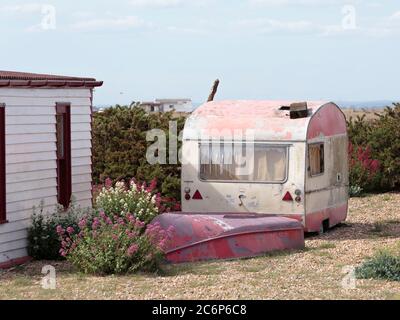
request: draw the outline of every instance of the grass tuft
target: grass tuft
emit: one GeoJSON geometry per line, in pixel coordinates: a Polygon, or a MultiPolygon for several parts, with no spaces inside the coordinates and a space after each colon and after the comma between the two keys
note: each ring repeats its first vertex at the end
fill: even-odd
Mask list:
{"type": "Polygon", "coordinates": [[[382,279],[396,281],[400,281],[400,256],[391,252],[387,251],[381,251],[371,258],[367,259],[363,264],[356,269],[356,274],[357,278],[362,279],[382,279]]]}

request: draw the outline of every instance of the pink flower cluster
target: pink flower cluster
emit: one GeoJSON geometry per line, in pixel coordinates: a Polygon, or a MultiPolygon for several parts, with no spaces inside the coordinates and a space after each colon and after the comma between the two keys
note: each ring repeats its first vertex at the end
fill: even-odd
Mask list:
{"type": "Polygon", "coordinates": [[[127,255],[130,257],[131,257],[139,250],[139,246],[136,244],[132,244],[128,249],[127,251],[127,255]]]}
{"type": "Polygon", "coordinates": [[[146,182],[141,183],[137,181],[133,177],[129,182],[130,185],[136,185],[136,187],[138,190],[142,190],[147,192],[148,193],[153,193],[157,187],[157,179],[153,179],[148,186],[146,182]]]}
{"type": "Polygon", "coordinates": [[[111,188],[113,185],[113,181],[109,178],[108,177],[105,181],[105,187],[107,188],[111,188]]]}
{"type": "Polygon", "coordinates": [[[168,197],[163,197],[159,199],[159,204],[157,205],[160,213],[171,212],[180,212],[181,210],[181,206],[180,202],[176,201],[176,199],[168,197]]]}
{"type": "Polygon", "coordinates": [[[106,231],[115,243],[117,249],[123,243],[128,244],[126,255],[132,258],[140,249],[139,243],[142,243],[143,237],[147,238],[154,247],[163,253],[167,248],[174,231],[173,227],[164,230],[159,223],[150,224],[148,225],[136,218],[133,214],[129,214],[125,217],[120,217],[114,216],[112,220],[104,212],[100,212],[98,217],[94,217],[90,224],[87,218],[81,219],[78,224],[79,228],[77,231],[71,226],[65,229],[61,225],[57,226],[56,230],[61,240],[60,254],[65,257],[73,251],[78,246],[80,242],[85,236],[89,236],[95,239],[106,231]]]}
{"type": "Polygon", "coordinates": [[[379,170],[380,168],[380,164],[379,160],[373,159],[371,157],[371,150],[369,146],[367,146],[364,150],[360,145],[356,150],[350,142],[349,146],[350,164],[350,168],[353,168],[359,165],[363,169],[369,172],[369,177],[372,179],[379,170]]]}
{"type": "Polygon", "coordinates": [[[92,230],[96,230],[100,227],[101,223],[98,217],[96,217],[93,219],[92,226],[92,230]]]}
{"type": "Polygon", "coordinates": [[[160,223],[157,222],[153,224],[149,224],[146,229],[145,234],[149,239],[153,245],[154,245],[160,250],[164,252],[168,247],[169,243],[173,236],[174,232],[175,232],[174,227],[171,226],[166,230],[161,227],[160,223]]]}
{"type": "Polygon", "coordinates": [[[66,257],[66,256],[73,247],[73,242],[71,238],[72,237],[74,233],[74,229],[72,227],[68,227],[66,230],[61,226],[59,224],[56,228],[56,231],[62,241],[61,242],[61,247],[59,251],[60,255],[64,257],[66,257]]]}

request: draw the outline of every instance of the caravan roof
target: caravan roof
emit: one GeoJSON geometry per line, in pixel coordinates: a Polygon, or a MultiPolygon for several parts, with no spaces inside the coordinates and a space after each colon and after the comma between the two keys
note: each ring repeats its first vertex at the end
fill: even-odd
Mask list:
{"type": "Polygon", "coordinates": [[[186,123],[184,135],[184,140],[202,140],[206,137],[213,138],[224,137],[235,132],[242,132],[244,135],[247,130],[254,130],[255,140],[276,141],[306,141],[308,129],[312,118],[319,112],[318,121],[322,127],[333,126],[333,131],[343,132],[343,121],[340,121],[336,124],[331,122],[338,116],[329,117],[332,108],[327,108],[327,111],[319,113],[325,106],[332,105],[337,107],[334,103],[319,101],[311,101],[307,102],[307,106],[308,112],[307,116],[294,119],[290,117],[290,107],[296,101],[262,101],[241,100],[237,101],[216,101],[207,103],[199,107],[190,117],[186,123]],[[336,125],[340,127],[335,129],[336,125]]]}

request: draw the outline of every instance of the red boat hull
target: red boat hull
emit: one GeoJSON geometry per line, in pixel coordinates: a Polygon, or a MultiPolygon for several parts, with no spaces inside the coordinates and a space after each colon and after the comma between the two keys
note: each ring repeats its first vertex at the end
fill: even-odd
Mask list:
{"type": "Polygon", "coordinates": [[[159,222],[163,228],[174,227],[174,235],[167,249],[166,257],[169,262],[176,263],[200,261],[204,260],[241,258],[257,256],[274,251],[292,249],[303,249],[305,245],[304,240],[304,230],[302,225],[298,220],[281,217],[250,214],[201,214],[167,213],[156,218],[154,222],[159,222]]]}

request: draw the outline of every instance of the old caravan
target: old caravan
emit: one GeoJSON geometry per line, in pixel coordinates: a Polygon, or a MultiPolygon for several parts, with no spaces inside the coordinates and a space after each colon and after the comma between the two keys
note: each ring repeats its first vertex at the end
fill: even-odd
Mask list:
{"type": "Polygon", "coordinates": [[[298,103],[290,101],[223,101],[207,103],[197,109],[187,120],[183,135],[182,166],[182,214],[169,214],[159,219],[162,223],[177,226],[177,240],[171,250],[170,260],[177,261],[196,260],[204,258],[247,256],[275,249],[299,247],[302,240],[298,233],[298,225],[294,225],[292,221],[299,222],[302,232],[322,232],[346,219],[348,204],[348,141],[345,117],[337,105],[331,102],[310,102],[298,103]],[[262,240],[254,249],[256,239],[251,237],[246,239],[246,244],[236,242],[235,235],[271,233],[276,232],[274,237],[262,240]],[[215,249],[215,240],[221,241],[228,235],[224,250],[215,249]],[[244,165],[251,169],[242,171],[244,165]],[[274,241],[281,243],[275,246],[274,241]]]}
{"type": "Polygon", "coordinates": [[[300,104],[284,101],[226,101],[208,103],[200,107],[187,121],[184,135],[182,179],[183,212],[208,212],[212,210],[216,212],[246,212],[283,215],[301,220],[306,232],[314,232],[331,227],[346,219],[348,199],[348,141],[345,116],[335,103],[311,102],[300,104]],[[237,132],[244,134],[252,129],[254,133],[254,169],[252,174],[244,176],[235,175],[235,165],[213,164],[213,160],[217,160],[224,155],[223,148],[212,148],[212,139],[220,139],[222,145],[226,145],[225,134],[237,132]],[[213,149],[221,153],[212,155],[213,149]]]}

